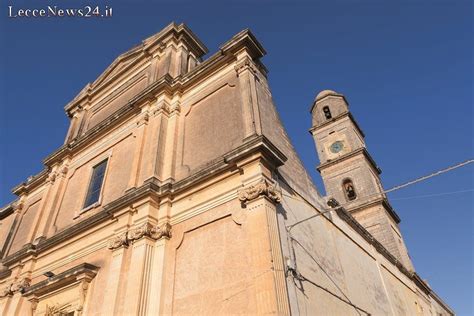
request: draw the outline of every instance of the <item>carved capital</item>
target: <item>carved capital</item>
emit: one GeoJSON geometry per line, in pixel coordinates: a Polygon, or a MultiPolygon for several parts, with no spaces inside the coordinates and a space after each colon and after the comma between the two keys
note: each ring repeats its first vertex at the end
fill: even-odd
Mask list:
{"type": "Polygon", "coordinates": [[[17,292],[23,293],[26,288],[30,286],[30,279],[28,278],[24,278],[19,281],[12,284],[11,287],[11,291],[13,294],[17,292]]]}
{"type": "Polygon", "coordinates": [[[259,183],[252,185],[241,190],[238,193],[239,200],[243,203],[245,203],[255,199],[261,196],[265,196],[271,200],[275,203],[280,203],[281,199],[281,193],[277,189],[275,184],[271,184],[268,180],[262,179],[259,183]]]}
{"type": "Polygon", "coordinates": [[[148,222],[136,228],[129,231],[127,235],[128,240],[133,241],[138,240],[146,236],[151,238],[157,240],[163,237],[171,238],[171,226],[168,222],[160,226],[155,226],[148,222]]]}
{"type": "Polygon", "coordinates": [[[63,165],[60,172],[62,175],[66,175],[68,171],[68,167],[67,165],[63,165]]]}
{"type": "Polygon", "coordinates": [[[129,240],[134,241],[140,239],[145,236],[150,236],[151,228],[152,230],[152,226],[151,224],[147,222],[147,223],[141,225],[136,228],[132,229],[128,232],[127,236],[129,240]]]}
{"type": "Polygon", "coordinates": [[[22,208],[23,210],[24,204],[22,200],[18,200],[20,201],[15,202],[13,205],[14,212],[21,212],[22,208]]]}
{"type": "Polygon", "coordinates": [[[156,226],[151,229],[151,233],[150,237],[156,240],[157,240],[164,237],[171,238],[171,225],[168,223],[166,223],[160,226],[156,226]]]}
{"type": "Polygon", "coordinates": [[[107,245],[108,249],[113,250],[117,249],[123,246],[123,247],[127,247],[128,245],[128,243],[127,232],[124,232],[113,237],[108,240],[107,245]]]}
{"type": "Polygon", "coordinates": [[[49,182],[52,184],[54,183],[58,174],[56,171],[54,171],[50,173],[47,180],[49,182]]]}
{"type": "Polygon", "coordinates": [[[140,125],[147,124],[149,120],[149,115],[146,111],[145,113],[143,113],[141,117],[139,119],[137,123],[137,125],[140,125]]]}
{"type": "Polygon", "coordinates": [[[164,113],[169,114],[171,110],[169,104],[165,101],[161,100],[163,101],[159,101],[157,105],[153,110],[153,115],[155,116],[161,113],[164,113]]]}
{"type": "Polygon", "coordinates": [[[5,286],[0,292],[0,298],[3,298],[4,297],[13,295],[12,288],[11,290],[12,284],[9,284],[5,286]]]}
{"type": "Polygon", "coordinates": [[[181,109],[180,102],[175,102],[171,105],[170,110],[171,115],[173,113],[180,113],[181,109]]]}

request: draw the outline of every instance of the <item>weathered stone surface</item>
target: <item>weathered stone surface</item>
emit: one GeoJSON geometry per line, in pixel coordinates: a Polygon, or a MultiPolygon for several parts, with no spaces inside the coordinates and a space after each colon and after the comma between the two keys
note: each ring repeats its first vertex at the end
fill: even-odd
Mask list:
{"type": "Polygon", "coordinates": [[[202,62],[206,48],[186,26],[173,23],[135,48],[119,56],[97,80],[89,84],[65,107],[71,123],[64,145],[45,159],[46,169],[14,189],[19,199],[0,210],[0,235],[2,264],[0,273],[0,315],[86,314],[91,315],[228,315],[233,314],[390,315],[413,314],[430,310],[445,314],[453,313],[417,275],[407,270],[403,247],[392,247],[396,240],[390,230],[398,231],[396,215],[382,195],[371,198],[372,193],[380,193],[378,170],[364,147],[363,134],[347,111],[345,98],[328,90],[318,96],[313,112],[313,132],[323,162],[320,168],[329,193],[343,205],[347,203],[339,181],[347,177],[353,179],[358,197],[348,209],[355,217],[335,204],[330,210],[301,163],[281,123],[272,100],[264,66],[259,59],[266,53],[250,31],[244,30],[220,47],[220,51],[202,62]],[[106,159],[107,163],[102,182],[92,189],[100,193],[97,201],[88,207],[84,205],[94,167],[106,159]],[[334,105],[335,121],[325,122],[317,103],[334,105]],[[346,145],[341,153],[328,153],[327,143],[340,138],[346,145]],[[334,123],[342,129],[333,136],[328,136],[334,123]]]}

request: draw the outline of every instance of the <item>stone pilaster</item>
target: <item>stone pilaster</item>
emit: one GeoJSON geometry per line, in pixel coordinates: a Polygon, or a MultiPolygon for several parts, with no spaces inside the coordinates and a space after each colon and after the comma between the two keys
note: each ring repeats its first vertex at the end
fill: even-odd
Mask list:
{"type": "Polygon", "coordinates": [[[139,175],[141,171],[141,165],[143,154],[144,146],[146,139],[147,127],[149,122],[150,114],[146,111],[141,114],[141,117],[137,121],[137,127],[134,132],[135,142],[135,149],[133,154],[132,169],[129,181],[127,187],[127,189],[135,188],[138,184],[139,179],[139,175]]]}
{"type": "Polygon", "coordinates": [[[127,232],[125,231],[117,234],[108,240],[107,246],[112,252],[112,258],[110,263],[108,279],[104,295],[104,301],[102,307],[102,315],[113,315],[117,313],[116,305],[118,305],[119,295],[119,291],[126,258],[125,253],[127,246],[128,248],[127,232]]]}
{"type": "Polygon", "coordinates": [[[0,291],[0,300],[3,302],[0,306],[1,315],[24,315],[23,311],[27,308],[24,304],[26,301],[22,296],[23,291],[30,285],[30,278],[23,278],[9,283],[0,291]]]}
{"type": "Polygon", "coordinates": [[[248,227],[252,242],[249,246],[252,257],[252,263],[256,292],[258,293],[257,302],[258,314],[270,314],[289,315],[290,313],[284,266],[281,250],[280,238],[277,221],[276,206],[281,201],[281,194],[276,187],[267,180],[264,179],[253,185],[248,186],[239,192],[239,199],[246,209],[247,215],[246,224],[248,227]]]}
{"type": "Polygon", "coordinates": [[[256,134],[261,134],[261,130],[259,122],[255,87],[255,77],[256,67],[246,52],[242,52],[237,58],[237,61],[235,67],[236,72],[239,79],[239,83],[242,95],[242,111],[244,126],[244,138],[246,138],[256,134]]]}
{"type": "Polygon", "coordinates": [[[127,286],[125,292],[124,315],[142,315],[155,314],[159,307],[159,303],[161,292],[161,286],[164,252],[164,246],[165,240],[171,237],[171,227],[168,223],[158,226],[146,222],[128,231],[127,235],[118,236],[110,241],[108,247],[114,249],[128,245],[131,251],[129,269],[126,276],[127,280],[127,286]]]}
{"type": "MultiPolygon", "coordinates": [[[[173,100],[170,106],[169,111],[169,116],[167,125],[166,130],[165,137],[161,138],[165,143],[162,156],[161,156],[163,164],[160,175],[160,178],[163,182],[167,179],[174,178],[174,163],[176,159],[176,153],[178,126],[178,121],[181,110],[181,106],[179,100],[180,96],[178,94],[173,100]]],[[[157,154],[157,158],[159,157],[157,154]]]]}

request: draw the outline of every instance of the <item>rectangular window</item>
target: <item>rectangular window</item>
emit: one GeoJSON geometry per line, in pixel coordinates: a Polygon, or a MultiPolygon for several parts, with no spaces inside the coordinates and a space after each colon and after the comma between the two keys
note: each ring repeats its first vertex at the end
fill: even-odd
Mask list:
{"type": "Polygon", "coordinates": [[[84,208],[88,207],[97,202],[98,202],[100,195],[103,182],[106,168],[107,164],[107,160],[105,160],[93,167],[93,171],[84,205],[84,208]]]}

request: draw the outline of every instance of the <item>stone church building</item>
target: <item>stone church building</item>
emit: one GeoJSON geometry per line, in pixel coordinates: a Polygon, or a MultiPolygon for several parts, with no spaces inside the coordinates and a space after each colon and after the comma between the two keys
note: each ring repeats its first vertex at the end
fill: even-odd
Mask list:
{"type": "Polygon", "coordinates": [[[12,189],[18,199],[0,209],[0,315],[264,315],[454,315],[452,311],[414,270],[399,228],[400,219],[383,192],[379,168],[366,148],[364,134],[349,110],[348,100],[341,94],[327,89],[319,93],[311,106],[312,125],[310,129],[321,164],[317,167],[324,181],[327,197],[319,193],[297,155],[276,112],[267,79],[267,71],[261,60],[266,51],[249,30],[243,30],[221,46],[218,52],[203,60],[208,48],[185,25],[173,23],[120,56],[95,81],[87,85],[65,108],[70,124],[64,144],[44,159],[44,170],[12,189]]]}

